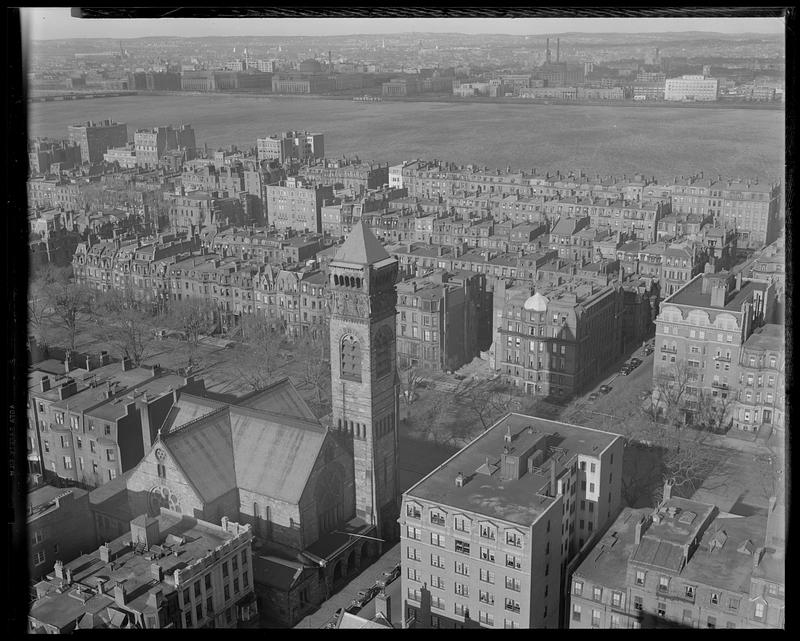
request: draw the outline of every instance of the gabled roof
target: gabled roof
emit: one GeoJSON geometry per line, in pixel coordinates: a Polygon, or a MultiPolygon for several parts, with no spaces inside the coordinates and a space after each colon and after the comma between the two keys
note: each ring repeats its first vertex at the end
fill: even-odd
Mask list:
{"type": "Polygon", "coordinates": [[[318,421],[264,411],[234,406],[229,409],[236,470],[235,484],[241,489],[255,492],[294,504],[299,502],[325,438],[325,431],[318,421]]]}
{"type": "Polygon", "coordinates": [[[316,421],[316,417],[313,412],[287,377],[263,389],[246,396],[234,404],[239,407],[245,407],[256,410],[263,410],[284,415],[301,417],[316,421]]]}
{"type": "Polygon", "coordinates": [[[204,502],[210,502],[236,488],[237,482],[234,464],[234,457],[230,426],[231,420],[228,408],[223,407],[182,427],[174,429],[161,437],[161,442],[173,457],[204,502]]]}
{"type": "Polygon", "coordinates": [[[334,260],[346,263],[352,263],[362,265],[370,265],[389,258],[389,254],[363,221],[352,228],[352,230],[335,255],[334,260]]]}
{"type": "Polygon", "coordinates": [[[208,414],[217,409],[224,406],[226,404],[210,399],[185,393],[180,396],[178,401],[172,406],[161,428],[162,435],[167,434],[185,424],[208,414]]]}

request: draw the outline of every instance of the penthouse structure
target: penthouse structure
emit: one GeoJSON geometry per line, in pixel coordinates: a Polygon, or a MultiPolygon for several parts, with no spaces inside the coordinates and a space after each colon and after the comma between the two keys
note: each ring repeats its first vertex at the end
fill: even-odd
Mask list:
{"type": "Polygon", "coordinates": [[[759,513],[743,516],[721,512],[716,506],[671,496],[669,486],[656,510],[625,508],[603,537],[584,558],[571,577],[569,627],[580,629],[639,628],[776,629],[785,627],[785,507],[771,498],[767,517],[759,513]]]}
{"type": "Polygon", "coordinates": [[[258,160],[277,160],[282,164],[292,159],[306,162],[311,159],[324,159],[324,135],[320,133],[289,131],[257,139],[257,154],[258,160]]]}
{"type": "Polygon", "coordinates": [[[104,153],[110,148],[123,146],[128,142],[127,127],[124,123],[117,123],[110,120],[105,120],[96,122],[88,121],[82,124],[70,125],[68,129],[70,141],[80,146],[81,150],[81,158],[83,162],[92,164],[102,162],[104,153]]]}
{"type": "Polygon", "coordinates": [[[480,345],[479,337],[488,337],[491,320],[486,291],[486,280],[484,275],[467,272],[452,274],[438,270],[426,276],[399,282],[396,288],[398,297],[397,336],[398,365],[402,368],[421,368],[433,371],[454,370],[471,361],[486,345],[480,345]]]}
{"type": "Polygon", "coordinates": [[[36,584],[37,597],[29,610],[29,632],[58,634],[87,629],[160,629],[233,628],[257,617],[253,578],[252,530],[249,525],[243,526],[225,519],[218,525],[162,508],[154,518],[143,514],[131,520],[127,533],[68,563],[56,562],[51,575],[36,584]]]}
{"type": "Polygon", "coordinates": [[[494,292],[494,317],[495,321],[494,364],[502,379],[530,394],[568,398],[578,393],[593,383],[621,355],[624,300],[624,292],[618,284],[600,285],[583,280],[566,284],[537,284],[535,294],[529,285],[508,285],[502,280],[497,281],[494,292]]]}
{"type": "MultiPolygon", "coordinates": [[[[743,280],[741,273],[700,273],[683,287],[662,301],[656,323],[655,356],[653,372],[656,397],[666,393],[667,389],[681,392],[679,401],[684,407],[688,420],[697,409],[700,396],[707,393],[723,402],[738,389],[737,365],[740,361],[742,347],[753,332],[768,317],[774,303],[774,292],[768,283],[743,280]]],[[[655,399],[657,403],[663,403],[663,399],[655,399]]]]}
{"type": "Polygon", "coordinates": [[[623,444],[618,435],[518,414],[508,414],[403,494],[401,516],[402,592],[405,627],[438,628],[484,627],[489,628],[559,628],[560,608],[567,564],[614,519],[620,508],[623,444]]]}

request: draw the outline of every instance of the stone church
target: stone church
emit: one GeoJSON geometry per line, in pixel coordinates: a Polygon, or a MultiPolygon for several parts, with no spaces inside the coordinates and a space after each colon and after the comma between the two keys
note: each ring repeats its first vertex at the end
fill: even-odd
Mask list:
{"type": "Polygon", "coordinates": [[[395,322],[397,264],[365,225],[359,223],[339,248],[329,266],[332,409],[330,416],[318,420],[288,378],[228,403],[184,392],[177,397],[151,449],[132,471],[92,493],[91,502],[99,535],[114,536],[140,514],[157,514],[161,506],[216,523],[223,517],[252,525],[255,538],[254,573],[262,601],[258,611],[269,612],[276,621],[292,625],[398,537],[397,427],[398,413],[395,322]]]}

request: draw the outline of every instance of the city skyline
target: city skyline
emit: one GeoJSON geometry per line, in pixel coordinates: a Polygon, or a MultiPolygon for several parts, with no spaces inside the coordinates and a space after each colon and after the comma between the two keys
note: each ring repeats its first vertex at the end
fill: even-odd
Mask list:
{"type": "Polygon", "coordinates": [[[131,39],[151,36],[194,37],[211,36],[226,37],[279,36],[294,37],[326,35],[331,36],[364,35],[376,36],[409,33],[462,33],[466,35],[499,35],[538,36],[549,34],[582,33],[590,34],[710,32],[724,34],[775,35],[784,31],[784,17],[765,18],[486,18],[199,18],[121,19],[84,19],[72,17],[69,8],[22,8],[21,13],[23,36],[32,41],[46,40],[107,38],[131,39]]]}

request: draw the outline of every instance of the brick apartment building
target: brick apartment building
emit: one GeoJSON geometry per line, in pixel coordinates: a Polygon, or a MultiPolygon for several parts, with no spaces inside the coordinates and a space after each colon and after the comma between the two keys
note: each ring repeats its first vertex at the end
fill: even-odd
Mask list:
{"type": "Polygon", "coordinates": [[[696,407],[701,392],[725,400],[739,388],[737,370],[743,346],[755,329],[764,322],[774,304],[774,294],[770,284],[743,280],[740,273],[700,273],[686,285],[662,301],[656,323],[655,353],[653,374],[655,386],[672,381],[671,389],[678,390],[684,384],[683,398],[688,414],[696,407]]]}
{"type": "Polygon", "coordinates": [[[420,368],[433,371],[456,370],[476,357],[480,353],[479,336],[488,332],[481,332],[480,323],[487,325],[490,321],[485,285],[485,276],[467,272],[452,274],[439,269],[428,275],[400,282],[396,287],[398,296],[397,337],[398,365],[402,368],[420,368]]]}
{"type": "Polygon", "coordinates": [[[321,209],[325,201],[333,198],[333,189],[330,185],[320,186],[315,186],[299,178],[290,178],[277,185],[267,185],[266,190],[266,206],[268,223],[278,229],[292,229],[298,231],[309,231],[318,233],[322,231],[321,209]]]}
{"type": "Polygon", "coordinates": [[[80,146],[82,162],[92,164],[102,162],[104,153],[110,148],[123,146],[128,143],[127,125],[123,123],[117,123],[110,120],[104,120],[95,122],[89,121],[81,124],[69,125],[68,132],[70,141],[80,146]]]}
{"type": "Polygon", "coordinates": [[[494,292],[494,317],[495,321],[494,364],[502,379],[530,394],[568,398],[580,392],[602,375],[621,356],[624,300],[624,292],[617,283],[603,286],[579,281],[553,287],[537,286],[537,292],[532,295],[530,286],[522,285],[507,287],[505,281],[497,280],[494,292]]]}
{"type": "Polygon", "coordinates": [[[154,168],[160,166],[163,157],[167,151],[183,149],[189,153],[189,159],[193,159],[196,146],[195,132],[190,124],[184,124],[174,128],[170,125],[137,130],[134,134],[134,147],[137,166],[147,168],[154,168]]]}
{"type": "Polygon", "coordinates": [[[180,193],[170,194],[165,194],[165,201],[168,207],[169,226],[173,233],[188,232],[191,236],[195,232],[207,227],[217,227],[231,225],[241,225],[245,223],[244,206],[239,198],[225,196],[226,192],[187,191],[183,188],[180,193]]]}
{"type": "Polygon", "coordinates": [[[289,131],[257,139],[257,156],[259,161],[266,160],[276,160],[283,164],[290,160],[297,160],[304,163],[310,160],[323,159],[325,154],[324,143],[324,135],[320,133],[289,131]]]}
{"type": "Polygon", "coordinates": [[[357,158],[351,159],[323,159],[313,164],[299,168],[299,175],[311,182],[318,185],[328,185],[351,190],[360,195],[370,189],[378,189],[388,184],[388,163],[371,163],[362,161],[357,158]]]}
{"type": "Polygon", "coordinates": [[[669,490],[655,510],[625,508],[603,537],[586,555],[572,575],[568,625],[572,629],[646,628],[697,629],[775,629],[785,627],[785,507],[772,498],[766,518],[762,513],[745,516],[723,513],[716,506],[671,496],[669,490]]]}
{"type": "Polygon", "coordinates": [[[143,514],[131,520],[125,534],[67,563],[57,561],[50,576],[36,584],[37,597],[28,614],[29,632],[57,634],[89,629],[167,629],[234,628],[257,617],[253,577],[252,531],[249,525],[243,526],[225,519],[218,525],[162,508],[154,518],[143,514]]]}
{"type": "Polygon", "coordinates": [[[37,581],[49,571],[54,561],[61,559],[70,560],[80,555],[82,551],[91,549],[96,545],[94,529],[85,526],[92,518],[89,506],[88,491],[78,488],[60,488],[49,485],[44,485],[28,491],[27,502],[26,530],[29,542],[28,551],[28,564],[30,581],[37,581]]]}
{"type": "Polygon", "coordinates": [[[742,346],[738,363],[738,391],[732,412],[734,429],[746,432],[761,432],[764,428],[777,431],[781,436],[784,432],[786,407],[785,364],[786,341],[783,325],[767,324],[754,330],[742,346]]]}
{"type": "Polygon", "coordinates": [[[509,414],[404,493],[400,519],[401,531],[402,592],[405,627],[436,628],[484,627],[489,628],[558,628],[566,566],[598,533],[603,531],[620,510],[623,444],[618,435],[517,414],[509,414]]]}

